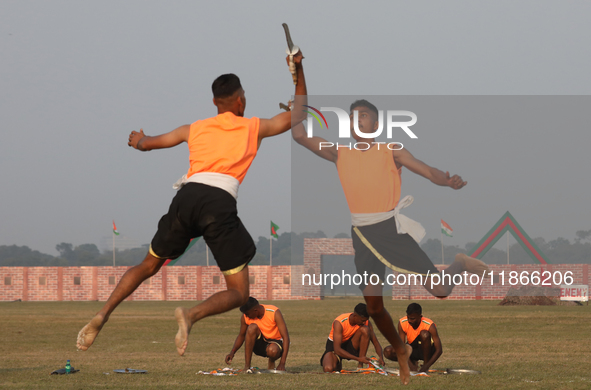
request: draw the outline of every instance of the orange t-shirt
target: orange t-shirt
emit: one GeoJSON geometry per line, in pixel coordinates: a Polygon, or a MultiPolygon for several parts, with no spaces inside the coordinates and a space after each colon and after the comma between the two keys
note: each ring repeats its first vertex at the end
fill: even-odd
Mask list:
{"type": "MultiPolygon", "coordinates": [[[[349,321],[349,316],[354,313],[345,313],[337,317],[333,322],[330,333],[328,338],[333,342],[334,326],[334,321],[339,321],[343,328],[342,340],[340,341],[343,343],[351,338],[354,334],[360,327],[360,325],[354,325],[356,326],[351,325],[349,321]]],[[[367,326],[369,321],[366,321],[363,325],[367,326]]]]}
{"type": "Polygon", "coordinates": [[[187,178],[196,173],[203,172],[220,173],[235,177],[241,184],[258,150],[259,118],[246,118],[237,116],[230,112],[226,112],[204,120],[197,121],[190,125],[190,133],[188,142],[190,155],[190,167],[187,174],[187,178]]]}
{"type": "Polygon", "coordinates": [[[258,326],[261,331],[262,335],[267,339],[278,340],[282,339],[281,335],[277,326],[275,319],[275,312],[278,308],[272,305],[262,305],[265,309],[265,313],[262,319],[256,318],[252,320],[245,315],[244,316],[245,321],[247,325],[254,323],[258,326]]]}
{"type": "Polygon", "coordinates": [[[393,210],[399,202],[401,181],[400,172],[394,161],[392,151],[383,145],[379,148],[375,145],[365,151],[343,148],[338,149],[337,169],[347,202],[351,213],[374,213],[387,212],[393,210]]]}
{"type": "Polygon", "coordinates": [[[426,330],[428,331],[430,327],[434,322],[426,317],[422,317],[420,324],[417,329],[414,329],[408,322],[407,316],[401,318],[400,321],[402,329],[406,334],[408,344],[411,344],[419,335],[422,330],[426,330]]]}

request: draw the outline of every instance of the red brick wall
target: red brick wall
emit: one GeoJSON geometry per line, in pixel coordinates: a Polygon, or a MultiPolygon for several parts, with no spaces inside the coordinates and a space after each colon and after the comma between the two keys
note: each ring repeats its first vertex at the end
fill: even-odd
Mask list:
{"type": "Polygon", "coordinates": [[[188,266],[176,267],[166,267],[167,271],[166,278],[166,300],[176,301],[187,300],[198,300],[197,295],[197,285],[200,281],[197,280],[196,270],[197,266],[188,266]],[[184,284],[180,284],[179,278],[184,278],[184,284]]]}
{"type": "MultiPolygon", "coordinates": [[[[44,301],[42,300],[54,301],[58,300],[58,273],[56,267],[31,267],[28,271],[28,287],[27,300],[34,301],[44,301]],[[40,285],[40,278],[45,277],[45,285],[40,285]]],[[[0,283],[5,283],[2,279],[0,283]]]]}
{"type": "MultiPolygon", "coordinates": [[[[92,300],[93,283],[93,269],[97,267],[63,267],[63,301],[85,301],[92,300]],[[80,285],[74,285],[74,277],[80,277],[80,285]]],[[[40,268],[38,267],[29,267],[31,271],[40,268]]]]}
{"type": "MultiPolygon", "coordinates": [[[[0,301],[12,301],[20,299],[24,301],[78,301],[91,300],[106,301],[123,275],[130,267],[0,267],[0,301]],[[39,277],[46,277],[46,285],[39,285],[39,277]],[[11,285],[5,285],[5,277],[11,277],[11,285]],[[80,277],[80,285],[74,285],[74,277],[80,277]],[[109,284],[109,277],[114,277],[114,284],[109,284]]],[[[127,300],[149,301],[154,300],[169,300],[173,301],[190,300],[203,300],[217,292],[226,289],[225,279],[217,266],[173,266],[164,268],[146,282],[142,283],[138,288],[127,300]],[[180,284],[179,277],[184,277],[184,284],[180,284]],[[219,280],[219,284],[214,284],[214,276],[219,280]]],[[[249,275],[254,277],[254,283],[250,285],[250,294],[258,299],[265,300],[298,299],[302,297],[292,296],[291,284],[285,284],[284,276],[288,276],[291,283],[292,266],[249,266],[249,275]]]]}
{"type": "Polygon", "coordinates": [[[0,267],[0,300],[5,301],[14,301],[23,298],[23,267],[0,267]],[[11,281],[11,285],[5,285],[5,278],[10,278],[11,281]]]}
{"type": "MultiPolygon", "coordinates": [[[[78,301],[91,300],[106,301],[118,282],[129,267],[0,267],[0,301],[26,300],[31,301],[78,301]],[[39,277],[46,277],[46,285],[39,285],[39,277]],[[74,277],[80,277],[81,285],[74,285],[74,277]],[[11,277],[11,285],[5,285],[5,277],[11,277]],[[115,277],[114,284],[109,284],[109,277],[115,277]]],[[[250,287],[251,295],[261,300],[304,299],[321,299],[321,286],[301,286],[301,274],[312,272],[319,278],[322,271],[322,255],[354,255],[351,239],[304,239],[304,265],[288,266],[250,266],[249,271],[255,282],[250,287]]],[[[160,272],[145,282],[127,299],[144,301],[159,300],[203,300],[218,292],[226,289],[224,277],[216,266],[173,266],[163,268],[160,272]],[[179,276],[184,276],[185,284],[179,284],[179,276]],[[214,278],[219,280],[219,284],[214,284],[214,278]]],[[[573,264],[541,265],[532,264],[528,265],[494,265],[490,266],[495,276],[504,270],[506,283],[502,284],[500,280],[485,279],[481,286],[456,286],[453,292],[447,299],[483,299],[496,300],[504,298],[510,287],[508,274],[512,271],[521,272],[545,271],[560,272],[563,276],[567,270],[573,272],[574,284],[589,284],[589,264],[573,264]]],[[[393,286],[392,299],[435,299],[421,286],[406,286],[393,286]]],[[[441,270],[446,266],[438,266],[441,270]]]]}

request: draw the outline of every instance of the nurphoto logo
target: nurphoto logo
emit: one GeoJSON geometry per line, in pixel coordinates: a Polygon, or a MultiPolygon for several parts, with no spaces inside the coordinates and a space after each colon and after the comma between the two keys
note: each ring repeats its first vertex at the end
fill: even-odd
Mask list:
{"type": "MultiPolygon", "coordinates": [[[[338,107],[321,107],[319,110],[311,106],[304,106],[311,110],[305,110],[309,115],[306,129],[308,138],[312,138],[314,133],[314,121],[321,127],[328,129],[328,124],[323,112],[331,112],[336,114],[338,119],[338,130],[339,138],[344,139],[351,139],[351,128],[357,137],[361,139],[373,140],[381,135],[385,127],[388,140],[392,139],[394,133],[394,129],[401,129],[412,139],[418,138],[416,134],[409,128],[417,123],[417,115],[411,111],[401,110],[387,110],[385,115],[386,121],[386,125],[384,127],[384,110],[378,110],[378,126],[376,130],[372,132],[364,132],[359,129],[359,110],[353,110],[350,114],[345,110],[338,107]]],[[[403,144],[399,142],[358,142],[346,144],[337,144],[327,141],[319,143],[319,149],[337,146],[335,147],[339,148],[344,147],[349,149],[354,148],[358,150],[368,150],[373,145],[377,145],[379,150],[381,145],[385,145],[389,150],[399,150],[403,148],[403,144]]]]}

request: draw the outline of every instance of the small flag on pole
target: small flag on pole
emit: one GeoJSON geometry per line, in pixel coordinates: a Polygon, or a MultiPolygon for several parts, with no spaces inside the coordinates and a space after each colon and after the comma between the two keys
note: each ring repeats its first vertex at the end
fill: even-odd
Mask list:
{"type": "Polygon", "coordinates": [[[452,237],[453,237],[453,230],[445,221],[441,220],[441,232],[447,236],[452,237]]]}
{"type": "Polygon", "coordinates": [[[275,238],[278,238],[277,230],[279,229],[279,226],[274,223],[271,220],[271,236],[275,238]]]}
{"type": "Polygon", "coordinates": [[[117,229],[115,223],[113,219],[113,232],[115,235],[119,235],[120,234],[117,229]]]}

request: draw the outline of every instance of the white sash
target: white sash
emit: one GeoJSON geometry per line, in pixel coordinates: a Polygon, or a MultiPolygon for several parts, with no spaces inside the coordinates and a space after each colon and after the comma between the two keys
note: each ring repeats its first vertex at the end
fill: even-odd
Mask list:
{"type": "Polygon", "coordinates": [[[200,172],[192,175],[191,177],[187,178],[186,174],[182,176],[179,180],[173,184],[173,189],[178,190],[184,185],[189,182],[200,183],[219,188],[224,190],[237,199],[239,186],[239,181],[235,178],[229,175],[219,173],[205,172],[200,172]]]}
{"type": "Polygon", "coordinates": [[[384,221],[393,217],[395,218],[398,234],[409,234],[418,244],[425,237],[426,232],[421,224],[399,213],[403,209],[409,206],[413,203],[414,199],[412,196],[408,195],[401,199],[395,209],[387,212],[373,213],[351,213],[352,226],[366,226],[375,224],[384,221]]]}

